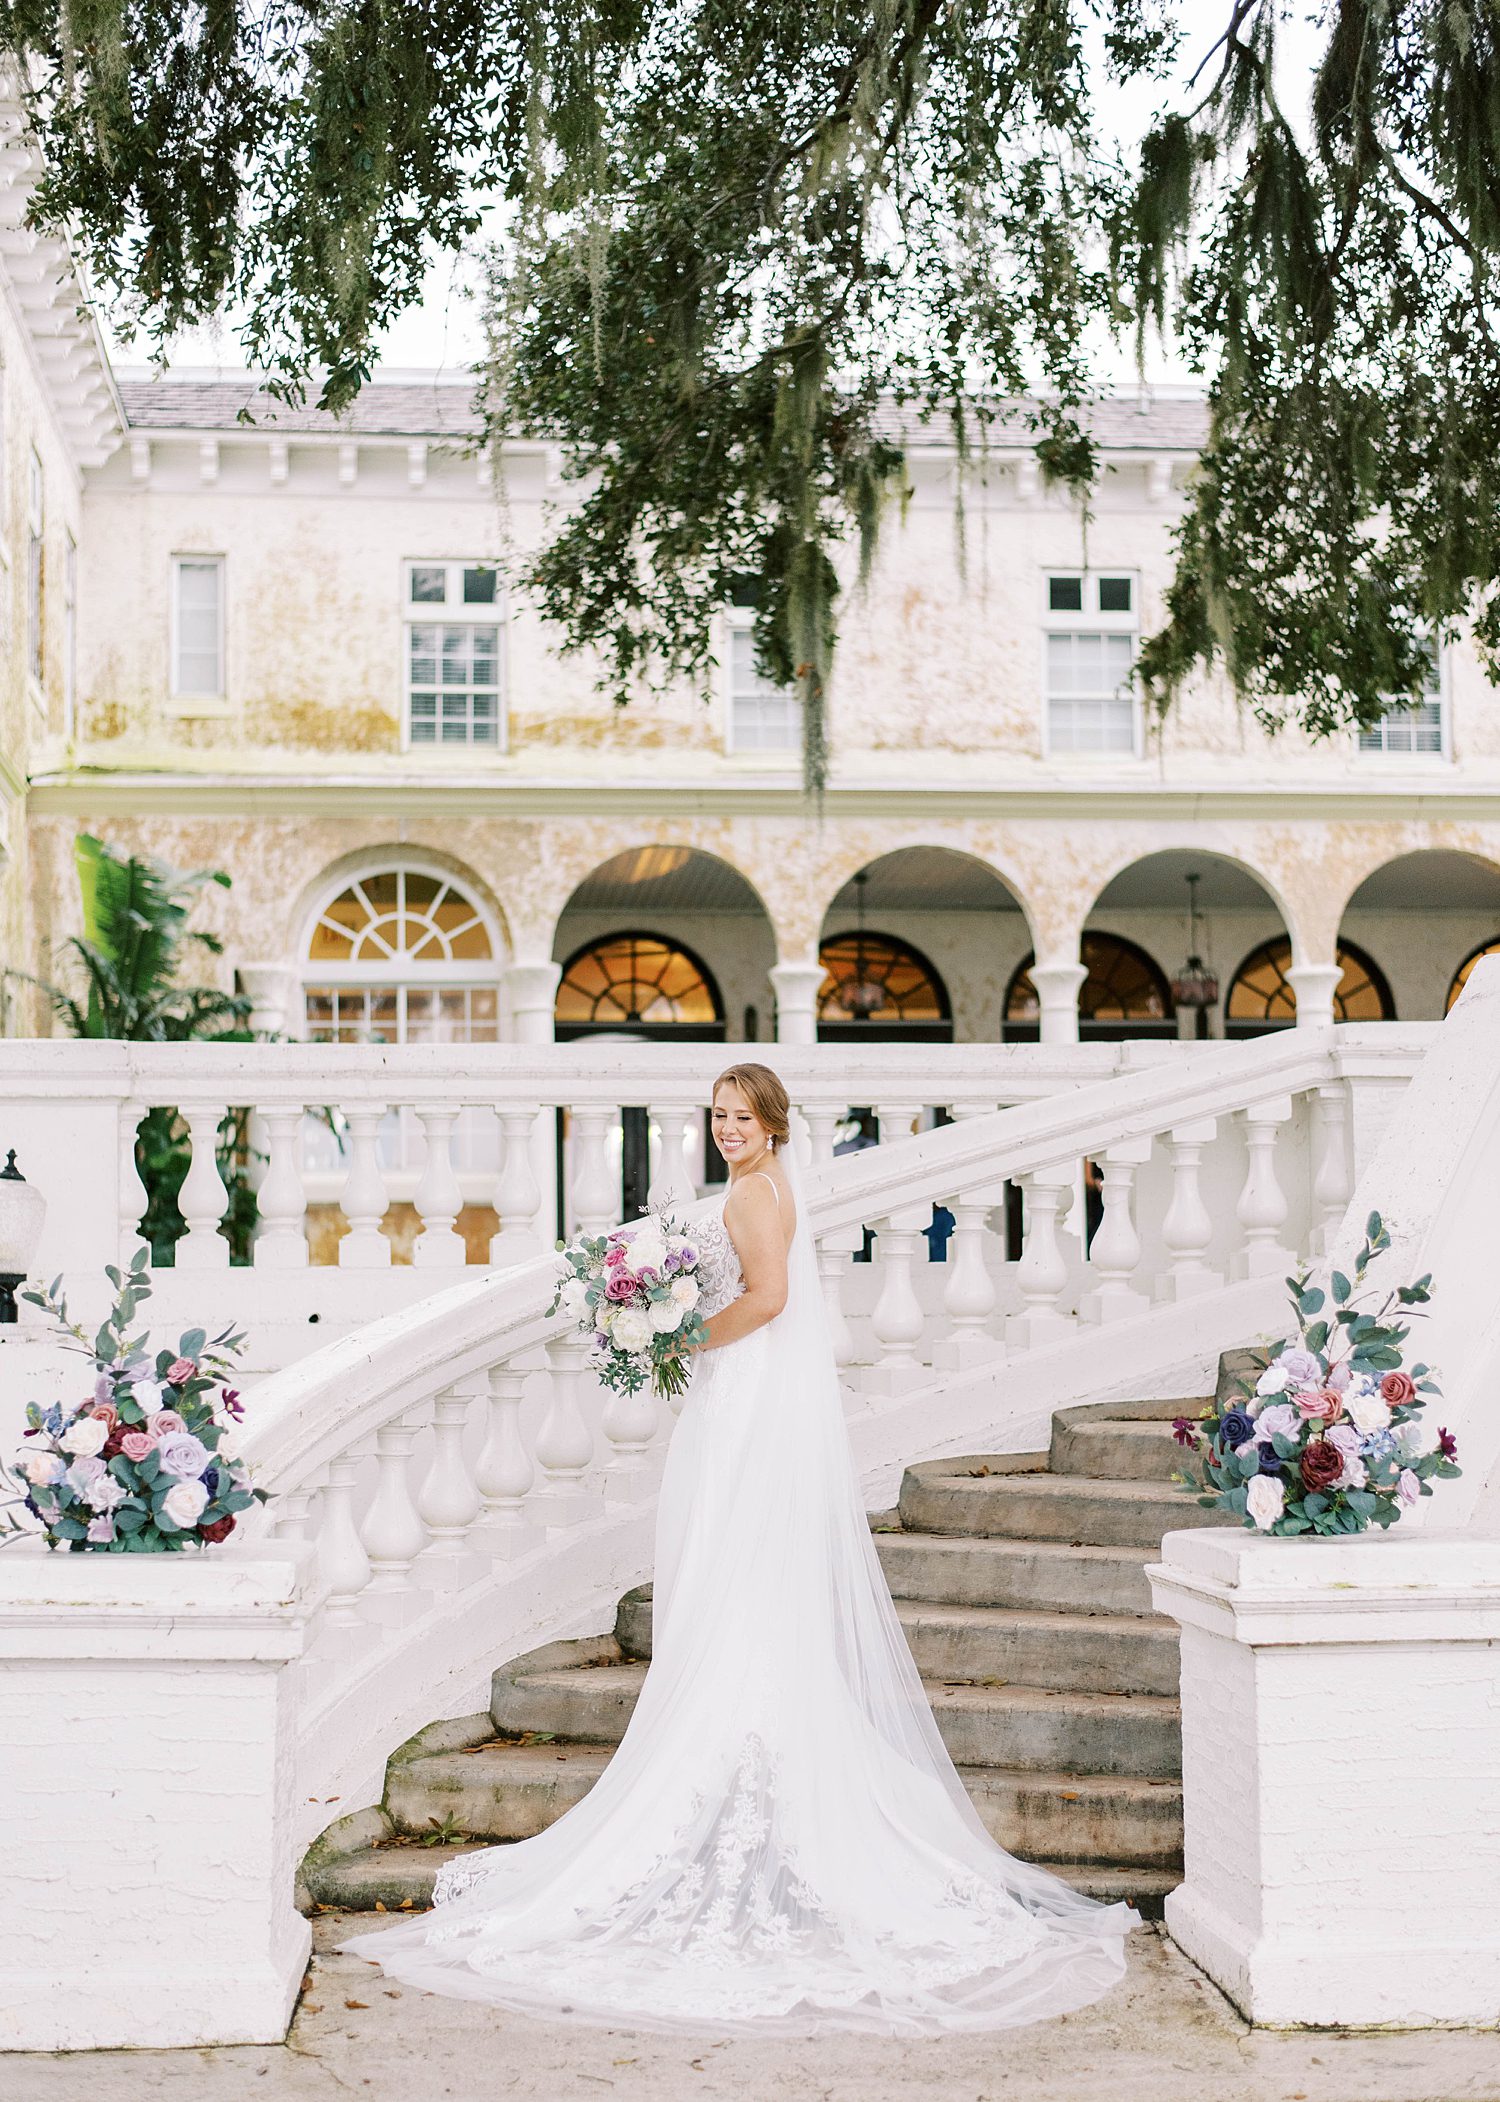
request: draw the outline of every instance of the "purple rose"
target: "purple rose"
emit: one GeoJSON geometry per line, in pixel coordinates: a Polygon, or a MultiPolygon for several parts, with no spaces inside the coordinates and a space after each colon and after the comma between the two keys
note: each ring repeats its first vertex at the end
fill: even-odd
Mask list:
{"type": "Polygon", "coordinates": [[[1420,1480],[1412,1469],[1404,1468],[1399,1474],[1396,1486],[1396,1498],[1403,1508],[1409,1508],[1419,1501],[1421,1490],[1420,1480]]]}
{"type": "Polygon", "coordinates": [[[615,1303],[625,1303],[634,1298],[636,1290],[636,1280],[622,1270],[616,1270],[610,1277],[605,1287],[605,1295],[608,1300],[615,1303]]]}
{"type": "Polygon", "coordinates": [[[105,1404],[112,1402],[114,1382],[109,1372],[100,1372],[96,1378],[93,1397],[95,1404],[105,1404]]]}
{"type": "Polygon", "coordinates": [[[1289,1382],[1295,1385],[1320,1385],[1324,1378],[1322,1362],[1313,1354],[1303,1349],[1298,1348],[1284,1352],[1277,1362],[1286,1375],[1289,1382]]]}
{"type": "Polygon", "coordinates": [[[170,1433],[158,1446],[159,1465],[162,1472],[186,1480],[196,1480],[202,1476],[210,1461],[211,1454],[196,1436],[186,1431],[170,1433]]]}
{"type": "Polygon", "coordinates": [[[699,1252],[695,1244],[685,1243],[680,1252],[681,1266],[685,1269],[695,1268],[700,1259],[699,1252]]]}
{"type": "Polygon", "coordinates": [[[116,1538],[116,1524],[112,1514],[106,1513],[94,1517],[89,1523],[86,1534],[87,1541],[96,1544],[108,1544],[116,1538]]]}

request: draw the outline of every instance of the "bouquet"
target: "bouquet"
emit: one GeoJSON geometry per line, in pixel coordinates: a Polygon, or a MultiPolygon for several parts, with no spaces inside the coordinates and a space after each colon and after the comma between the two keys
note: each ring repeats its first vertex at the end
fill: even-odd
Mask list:
{"type": "Polygon", "coordinates": [[[1204,1506],[1227,1510],[1261,1532],[1279,1535],[1352,1533],[1393,1524],[1440,1479],[1458,1476],[1456,1440],[1447,1429],[1428,1429],[1427,1401],[1441,1392],[1428,1366],[1404,1367],[1402,1348],[1410,1332],[1402,1311],[1423,1307],[1432,1296],[1430,1275],[1388,1293],[1374,1311],[1364,1310],[1366,1271],[1391,1245],[1379,1214],[1371,1213],[1352,1279],[1334,1270],[1324,1291],[1305,1276],[1287,1279],[1298,1322],[1298,1338],[1280,1345],[1253,1386],[1240,1382],[1241,1400],[1173,1422],[1174,1437],[1195,1456],[1196,1469],[1173,1477],[1204,1506]]]}
{"type": "MultiPolygon", "coordinates": [[[[228,1330],[210,1340],[201,1328],[182,1334],[176,1348],[149,1354],[146,1334],[128,1335],[138,1306],[150,1293],[144,1250],[128,1272],[106,1271],[117,1295],[111,1313],[93,1340],[70,1319],[58,1279],[48,1291],[23,1295],[52,1314],[91,1364],[92,1391],[78,1403],[27,1408],[26,1448],[4,1475],[26,1488],[10,1502],[22,1502],[52,1549],[64,1545],[74,1552],[170,1552],[222,1542],[234,1531],[238,1515],[266,1494],[250,1487],[247,1470],[233,1456],[233,1430],[244,1415],[237,1391],[226,1382],[244,1339],[228,1330]]],[[[9,1511],[0,1538],[35,1530],[9,1511]]]]}
{"type": "Polygon", "coordinates": [[[665,1213],[647,1213],[638,1223],[599,1237],[584,1237],[561,1251],[566,1268],[549,1312],[565,1311],[593,1341],[594,1368],[602,1384],[617,1392],[633,1394],[649,1381],[656,1396],[675,1401],[686,1391],[691,1376],[684,1352],[705,1340],[706,1328],[696,1309],[701,1291],[695,1275],[701,1252],[665,1213]]]}

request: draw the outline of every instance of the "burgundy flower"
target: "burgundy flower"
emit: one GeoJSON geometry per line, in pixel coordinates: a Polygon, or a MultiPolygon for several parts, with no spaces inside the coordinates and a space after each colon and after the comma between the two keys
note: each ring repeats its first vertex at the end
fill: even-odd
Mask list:
{"type": "Polygon", "coordinates": [[[1308,1444],[1301,1457],[1301,1473],[1305,1488],[1311,1492],[1324,1492],[1332,1487],[1344,1470],[1344,1454],[1327,1439],[1315,1439],[1308,1444]]]}
{"type": "Polygon", "coordinates": [[[1444,1460],[1451,1460],[1456,1457],[1457,1449],[1456,1437],[1448,1429],[1440,1427],[1438,1431],[1439,1454],[1444,1460]]]}
{"type": "Polygon", "coordinates": [[[226,1387],[222,1390],[220,1400],[225,1412],[237,1421],[243,1420],[244,1409],[239,1397],[239,1390],[226,1387]]]}
{"type": "Polygon", "coordinates": [[[101,1449],[100,1457],[107,1461],[124,1452],[127,1432],[121,1427],[117,1425],[112,1428],[109,1438],[101,1449]]]}
{"type": "Polygon", "coordinates": [[[217,1544],[225,1540],[235,1528],[236,1521],[234,1515],[224,1515],[209,1523],[201,1525],[198,1529],[201,1538],[206,1542],[217,1544]]]}
{"type": "Polygon", "coordinates": [[[1197,1442],[1197,1426],[1193,1421],[1185,1417],[1177,1417],[1172,1424],[1172,1434],[1176,1442],[1185,1448],[1195,1446],[1197,1442]]]}

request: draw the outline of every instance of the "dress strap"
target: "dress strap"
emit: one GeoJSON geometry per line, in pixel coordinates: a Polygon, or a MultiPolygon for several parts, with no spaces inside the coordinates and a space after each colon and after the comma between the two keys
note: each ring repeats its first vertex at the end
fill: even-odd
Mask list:
{"type": "Polygon", "coordinates": [[[778,1185],[773,1177],[766,1171],[752,1171],[754,1176],[767,1180],[773,1190],[773,1194],[779,1207],[780,1194],[778,1185]]]}

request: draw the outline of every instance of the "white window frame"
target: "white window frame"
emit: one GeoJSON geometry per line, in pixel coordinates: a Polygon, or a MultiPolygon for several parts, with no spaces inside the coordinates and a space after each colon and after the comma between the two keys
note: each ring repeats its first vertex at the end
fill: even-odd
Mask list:
{"type": "Polygon", "coordinates": [[[1436,679],[1426,698],[1426,705],[1436,705],[1438,712],[1439,745],[1437,751],[1421,751],[1391,747],[1384,741],[1390,713],[1400,718],[1410,713],[1410,702],[1394,702],[1378,727],[1379,745],[1365,745],[1364,738],[1367,733],[1355,730],[1354,737],[1356,755],[1361,762],[1379,765],[1404,762],[1426,767],[1448,764],[1451,759],[1450,724],[1450,702],[1447,653],[1440,645],[1433,650],[1436,679]]]}
{"type": "Polygon", "coordinates": [[[34,701],[44,706],[46,662],[45,606],[46,596],[45,528],[45,474],[40,455],[33,445],[28,453],[24,655],[28,686],[34,701]]]}
{"type": "Polygon", "coordinates": [[[78,550],[73,534],[69,529],[64,537],[63,613],[63,721],[65,738],[71,742],[77,732],[77,685],[76,680],[77,648],[78,550]]]}
{"type": "Polygon", "coordinates": [[[171,596],[169,630],[170,656],[167,705],[170,713],[184,717],[218,717],[232,712],[227,663],[227,598],[228,594],[227,557],[213,550],[185,550],[176,551],[171,557],[171,596]],[[182,574],[184,567],[205,567],[211,565],[218,571],[218,613],[216,646],[219,691],[212,693],[184,693],[179,687],[181,644],[180,629],[182,574]]]}
{"type": "Polygon", "coordinates": [[[724,748],[727,754],[765,769],[782,765],[800,770],[803,747],[803,712],[800,697],[794,696],[795,725],[792,741],[784,746],[741,745],[736,741],[734,663],[736,635],[753,631],[755,612],[752,607],[731,606],[723,608],[725,645],[723,653],[722,677],[724,748]]]}
{"type": "MultiPolygon", "coordinates": [[[[401,695],[400,750],[422,756],[460,755],[496,757],[509,753],[508,600],[501,562],[496,558],[472,555],[462,557],[433,555],[404,558],[401,564],[401,695]],[[496,627],[496,736],[494,742],[476,742],[471,735],[464,740],[412,740],[411,630],[417,625],[496,627]],[[496,577],[496,596],[491,606],[466,606],[462,598],[462,572],[467,569],[494,570],[496,577]],[[413,571],[440,568],[447,572],[444,602],[412,602],[411,590],[413,571]]],[[[472,715],[467,719],[472,733],[472,715]]]]}
{"type": "Polygon", "coordinates": [[[1041,675],[1042,742],[1044,757],[1093,764],[1143,756],[1143,724],[1140,692],[1136,680],[1131,679],[1131,742],[1129,750],[1058,748],[1053,747],[1048,639],[1051,634],[1126,633],[1139,643],[1142,589],[1138,570],[1122,565],[1091,569],[1054,565],[1041,570],[1039,589],[1042,634],[1041,675]],[[1127,613],[1098,611],[1098,585],[1104,578],[1128,580],[1131,588],[1131,608],[1127,613]],[[1054,578],[1077,578],[1082,586],[1082,610],[1051,609],[1049,589],[1054,578]]]}

